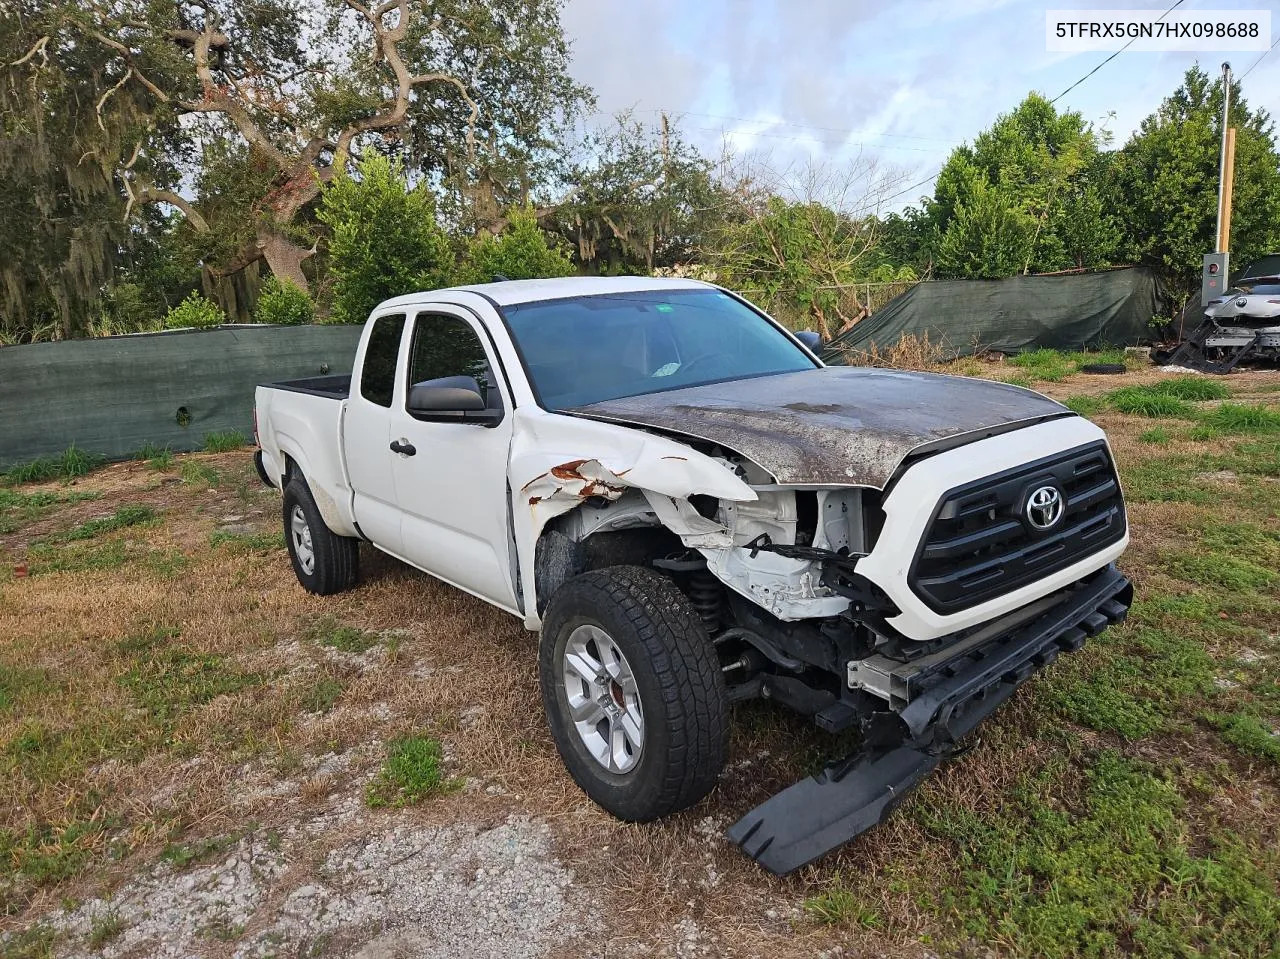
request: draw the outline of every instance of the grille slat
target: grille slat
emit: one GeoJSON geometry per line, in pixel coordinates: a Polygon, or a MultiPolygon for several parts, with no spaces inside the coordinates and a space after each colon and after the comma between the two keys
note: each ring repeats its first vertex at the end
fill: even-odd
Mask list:
{"type": "Polygon", "coordinates": [[[935,612],[952,613],[974,606],[1051,574],[1124,537],[1125,515],[1116,470],[1104,445],[1097,444],[1058,455],[948,491],[939,502],[908,577],[912,588],[935,612]],[[1045,532],[1034,530],[1023,515],[1024,498],[1032,488],[1052,482],[1064,495],[1064,515],[1055,527],[1045,532]]]}

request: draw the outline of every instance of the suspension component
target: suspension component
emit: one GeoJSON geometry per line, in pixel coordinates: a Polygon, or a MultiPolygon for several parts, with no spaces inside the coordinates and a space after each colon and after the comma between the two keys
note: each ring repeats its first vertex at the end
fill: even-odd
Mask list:
{"type": "Polygon", "coordinates": [[[691,574],[689,592],[691,601],[709,633],[714,634],[719,629],[723,614],[724,598],[724,586],[705,566],[691,574]]]}

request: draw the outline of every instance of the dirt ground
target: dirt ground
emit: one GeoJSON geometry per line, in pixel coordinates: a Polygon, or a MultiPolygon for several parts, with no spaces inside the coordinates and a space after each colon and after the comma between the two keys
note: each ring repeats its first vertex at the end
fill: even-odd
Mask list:
{"type": "MultiPolygon", "coordinates": [[[[729,763],[719,787],[693,810],[643,827],[614,821],[582,796],[561,765],[544,722],[536,681],[536,639],[509,616],[366,548],[359,587],[335,598],[309,596],[296,583],[282,544],[279,494],[258,484],[248,451],[116,464],[79,479],[17,488],[23,495],[50,494],[0,533],[0,956],[140,957],[703,956],[1159,955],[1169,942],[1197,954],[1219,940],[1222,955],[1276,955],[1280,913],[1265,901],[1276,897],[1280,760],[1271,758],[1268,729],[1280,745],[1280,587],[1274,574],[1280,533],[1280,457],[1274,433],[1196,432],[1197,421],[1091,412],[1110,433],[1129,488],[1133,545],[1122,565],[1151,606],[1115,639],[1037,677],[987,725],[975,750],[945,766],[882,826],[792,877],[776,880],[739,854],[722,831],[749,808],[815,767],[833,743],[805,722],[762,702],[736,708],[729,763]],[[407,735],[441,742],[443,779],[422,802],[381,807],[370,801],[394,744],[407,735]],[[1061,875],[1089,876],[1094,848],[1112,842],[1128,851],[1112,885],[1043,893],[1061,875]],[[1228,870],[1184,912],[1182,884],[1193,890],[1210,860],[1228,870]],[[1156,810],[1131,824],[1097,797],[1114,785],[1130,807],[1156,810]],[[989,857],[1008,845],[1006,877],[989,857]]],[[[1034,387],[1063,400],[1165,381],[1170,374],[1148,369],[1119,376],[1076,375],[1034,387]]],[[[1231,401],[1276,410],[1280,374],[1261,372],[1228,377],[1231,401]]],[[[1216,401],[1193,404],[1207,418],[1216,401]]]]}

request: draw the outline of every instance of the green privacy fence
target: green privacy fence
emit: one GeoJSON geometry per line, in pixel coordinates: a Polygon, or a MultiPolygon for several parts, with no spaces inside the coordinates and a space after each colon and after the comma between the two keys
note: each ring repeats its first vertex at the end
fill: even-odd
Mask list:
{"type": "Polygon", "coordinates": [[[361,328],[352,326],[306,326],[296,327],[228,326],[210,330],[173,332],[25,345],[0,348],[0,470],[74,446],[116,459],[126,458],[148,443],[178,451],[201,449],[206,433],[236,429],[250,436],[255,385],[274,380],[350,372],[361,328]]]}

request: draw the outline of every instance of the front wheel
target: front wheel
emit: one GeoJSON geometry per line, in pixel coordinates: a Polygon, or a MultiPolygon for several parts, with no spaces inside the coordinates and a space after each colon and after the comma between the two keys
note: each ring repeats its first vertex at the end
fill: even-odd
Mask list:
{"type": "Polygon", "coordinates": [[[354,585],[358,572],[358,540],[333,533],[326,525],[305,482],[296,475],[286,486],[283,498],[283,519],[286,542],[294,571],[299,582],[307,591],[320,595],[328,595],[343,591],[354,585]]]}
{"type": "Polygon", "coordinates": [[[726,758],[727,716],[724,684],[716,653],[697,613],[673,582],[646,568],[621,566],[592,571],[570,580],[552,597],[543,626],[540,653],[540,684],[548,721],[559,752],[572,777],[591,799],[615,816],[626,821],[650,821],[681,810],[698,801],[714,787],[726,758]]]}

